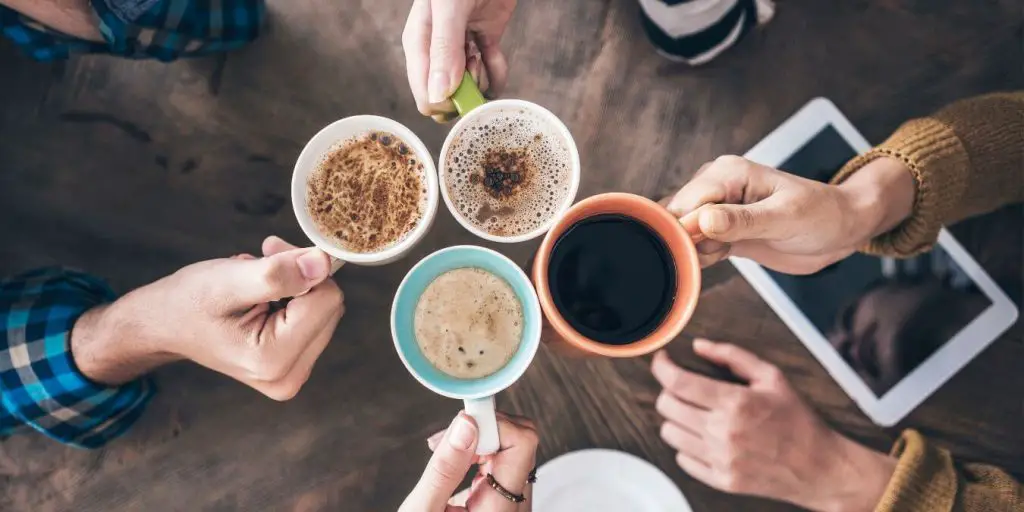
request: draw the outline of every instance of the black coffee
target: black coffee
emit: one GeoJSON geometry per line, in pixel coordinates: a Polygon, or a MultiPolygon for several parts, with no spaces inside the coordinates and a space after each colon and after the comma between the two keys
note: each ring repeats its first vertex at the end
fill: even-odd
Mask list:
{"type": "Polygon", "coordinates": [[[573,225],[556,240],[549,264],[549,282],[554,303],[562,315],[575,330],[586,337],[605,344],[623,345],[638,341],[655,331],[665,319],[673,304],[676,287],[676,272],[671,253],[663,240],[646,224],[627,216],[615,214],[602,214],[582,220],[573,225]]]}

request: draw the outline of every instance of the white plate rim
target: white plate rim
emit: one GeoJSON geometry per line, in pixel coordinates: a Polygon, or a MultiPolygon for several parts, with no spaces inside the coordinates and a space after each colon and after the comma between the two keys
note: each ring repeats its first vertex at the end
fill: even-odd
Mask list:
{"type": "Polygon", "coordinates": [[[664,511],[693,512],[683,493],[667,474],[647,460],[623,451],[601,448],[592,448],[569,452],[548,461],[537,469],[537,479],[533,495],[535,512],[542,512],[549,510],[544,503],[545,489],[569,484],[579,472],[580,467],[591,473],[607,472],[613,468],[620,478],[623,474],[629,475],[634,485],[655,491],[648,494],[659,498],[659,504],[664,511]]]}

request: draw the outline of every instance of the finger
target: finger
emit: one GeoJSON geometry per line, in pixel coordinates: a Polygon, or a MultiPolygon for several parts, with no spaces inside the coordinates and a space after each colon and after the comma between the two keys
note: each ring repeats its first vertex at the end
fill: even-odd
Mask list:
{"type": "Polygon", "coordinates": [[[776,223],[785,219],[778,219],[767,202],[758,202],[749,205],[715,204],[702,206],[696,213],[698,229],[706,238],[724,242],[735,242],[768,238],[782,226],[776,223]]]}
{"type": "Polygon", "coordinates": [[[662,417],[680,427],[688,430],[697,437],[702,437],[707,430],[707,425],[709,412],[693,405],[680,400],[672,394],[666,391],[662,391],[657,398],[655,406],[656,410],[662,417]]]}
{"type": "Polygon", "coordinates": [[[276,254],[292,250],[300,248],[274,235],[271,235],[264,239],[261,249],[263,256],[272,256],[276,254]]]}
{"type": "Polygon", "coordinates": [[[453,421],[438,448],[432,455],[422,476],[399,510],[403,512],[444,510],[450,498],[461,483],[474,461],[478,435],[476,424],[464,413],[460,413],[453,421]]]}
{"type": "Polygon", "coordinates": [[[509,67],[506,57],[497,44],[492,44],[488,45],[481,45],[481,51],[488,81],[486,92],[488,97],[495,98],[501,95],[507,83],[509,67]]]}
{"type": "Polygon", "coordinates": [[[418,109],[422,115],[431,115],[431,111],[427,97],[427,78],[429,70],[429,58],[431,19],[430,0],[414,0],[403,32],[402,41],[405,55],[408,81],[418,109]]]}
{"type": "Polygon", "coordinates": [[[280,356],[285,359],[282,365],[281,376],[276,378],[264,379],[249,378],[243,381],[276,401],[285,401],[295,397],[309,379],[314,365],[321,354],[333,336],[334,330],[333,325],[326,325],[321,332],[317,334],[301,354],[295,357],[291,353],[280,356]]]}
{"type": "Polygon", "coordinates": [[[471,33],[466,35],[465,53],[466,63],[466,71],[468,71],[482,93],[486,92],[489,86],[489,79],[485,64],[482,59],[482,55],[473,35],[471,33]]]}
{"type": "Polygon", "coordinates": [[[466,69],[465,48],[465,40],[469,14],[472,7],[472,2],[430,1],[431,19],[430,43],[429,52],[429,72],[427,85],[428,101],[433,104],[441,103],[447,100],[457,88],[466,69]]]}
{"type": "Polygon", "coordinates": [[[761,359],[752,353],[737,346],[726,343],[715,343],[702,339],[695,339],[693,345],[693,349],[696,354],[716,364],[726,367],[736,375],[748,381],[753,382],[766,378],[777,371],[777,367],[761,359]]]}
{"type": "Polygon", "coordinates": [[[728,257],[732,254],[733,245],[713,240],[704,240],[696,244],[698,260],[702,268],[705,268],[715,264],[728,257]]]}
{"type": "MultiPolygon", "coordinates": [[[[534,469],[536,462],[536,452],[539,440],[537,433],[534,429],[522,427],[503,418],[498,421],[501,448],[498,453],[489,458],[488,470],[499,484],[510,492],[519,495],[525,495],[529,473],[534,469]]],[[[467,503],[467,509],[478,510],[515,512],[518,506],[505,498],[487,485],[481,485],[478,492],[472,494],[467,503]]]]}
{"type": "Polygon", "coordinates": [[[500,411],[495,411],[498,418],[508,421],[520,427],[535,430],[537,429],[536,424],[532,419],[522,416],[507,413],[500,411]]]}
{"type": "Polygon", "coordinates": [[[314,362],[329,341],[344,311],[344,295],[334,282],[330,282],[314,287],[306,294],[293,299],[282,309],[270,315],[259,334],[259,341],[265,348],[265,357],[274,359],[276,367],[280,369],[279,376],[271,376],[265,380],[274,381],[282,380],[293,371],[301,358],[305,365],[303,371],[310,371],[314,362]]]}
{"type": "MultiPolygon", "coordinates": [[[[325,323],[321,331],[315,335],[295,362],[291,369],[282,381],[276,384],[284,387],[283,394],[290,398],[294,396],[309,379],[316,363],[334,336],[338,322],[344,314],[345,309],[343,301],[336,318],[325,323]]],[[[279,311],[274,315],[283,313],[279,311]]],[[[319,286],[327,286],[326,283],[319,286]]]]}
{"type": "Polygon", "coordinates": [[[724,401],[730,400],[732,396],[744,389],[734,384],[714,380],[695,373],[684,370],[673,363],[664,351],[659,351],[654,357],[652,364],[652,372],[657,381],[662,385],[664,389],[679,399],[705,409],[712,409],[724,401]]]}
{"type": "Polygon", "coordinates": [[[226,310],[233,311],[240,309],[247,309],[254,304],[274,301],[294,296],[320,283],[329,277],[330,263],[328,256],[318,248],[292,250],[255,260],[229,260],[224,262],[223,269],[208,283],[210,293],[214,295],[217,303],[222,304],[226,310]]]}
{"type": "Polygon", "coordinates": [[[671,212],[681,218],[705,204],[725,202],[727,195],[727,185],[721,169],[713,175],[709,175],[713,163],[706,163],[700,168],[691,181],[686,184],[671,198],[666,207],[671,212]]]}
{"type": "Polygon", "coordinates": [[[676,462],[680,467],[684,471],[691,476],[705,484],[710,486],[715,487],[715,474],[710,465],[683,452],[678,452],[676,458],[676,462]]]}
{"type": "Polygon", "coordinates": [[[256,257],[250,254],[244,253],[241,254],[234,255],[229,258],[229,259],[238,260],[252,260],[257,259],[256,257]]]}
{"type": "Polygon", "coordinates": [[[789,254],[781,252],[760,241],[753,240],[732,244],[731,255],[751,259],[764,266],[785,274],[804,275],[814,273],[846,257],[856,251],[854,247],[847,248],[823,254],[789,254]]]}
{"type": "Polygon", "coordinates": [[[709,465],[707,461],[709,457],[708,448],[703,439],[694,435],[693,433],[671,422],[664,422],[661,427],[659,434],[663,441],[678,452],[684,453],[691,458],[705,465],[709,465]]]}

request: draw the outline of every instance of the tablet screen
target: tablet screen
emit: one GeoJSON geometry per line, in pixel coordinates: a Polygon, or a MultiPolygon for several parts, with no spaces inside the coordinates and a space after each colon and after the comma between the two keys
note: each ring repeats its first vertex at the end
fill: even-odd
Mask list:
{"type": "MultiPolygon", "coordinates": [[[[937,246],[934,250],[911,259],[900,260],[855,254],[812,275],[792,276],[765,269],[798,307],[875,394],[881,397],[993,303],[944,250],[937,246]]],[[[781,170],[826,183],[856,152],[834,128],[827,126],[781,165],[781,170]]]]}

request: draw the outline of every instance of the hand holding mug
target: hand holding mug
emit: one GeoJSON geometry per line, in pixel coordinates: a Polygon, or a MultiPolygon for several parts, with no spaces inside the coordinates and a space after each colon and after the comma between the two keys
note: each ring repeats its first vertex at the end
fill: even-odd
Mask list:
{"type": "Polygon", "coordinates": [[[326,254],[315,248],[297,248],[276,237],[268,237],[263,244],[263,259],[247,255],[205,261],[187,266],[167,277],[131,292],[109,305],[90,310],[76,324],[72,340],[72,349],[76,362],[84,374],[100,382],[116,384],[128,381],[160,364],[181,359],[188,359],[240,381],[276,400],[288,400],[296,394],[308,378],[315,362],[329,342],[344,311],[343,294],[330,275],[330,262],[326,254]],[[288,297],[295,297],[281,308],[270,304],[288,297]]]}
{"type": "Polygon", "coordinates": [[[726,368],[748,383],[740,384],[718,381],[683,369],[673,363],[664,352],[656,353],[651,370],[663,389],[656,402],[656,409],[665,420],[660,431],[662,439],[677,452],[676,462],[688,474],[710,486],[726,492],[759,496],[786,501],[814,510],[872,510],[882,494],[895,468],[896,460],[851,441],[828,427],[800,398],[777,367],[734,345],[695,340],[693,347],[697,355],[726,368]]]}
{"type": "Polygon", "coordinates": [[[888,231],[909,215],[913,205],[914,187],[912,175],[902,163],[890,158],[875,159],[838,186],[818,182],[764,166],[737,156],[724,156],[702,166],[694,178],[665,203],[668,209],[680,218],[687,231],[698,241],[697,248],[702,266],[708,266],[732,255],[749,258],[777,271],[795,274],[813,273],[851,254],[874,236],[888,231]]]}
{"type": "Polygon", "coordinates": [[[498,424],[501,442],[500,450],[492,455],[476,456],[478,432],[474,419],[461,412],[446,430],[439,432],[428,439],[428,446],[434,452],[419,482],[400,507],[398,512],[455,512],[460,511],[491,512],[529,512],[532,508],[532,486],[528,481],[536,463],[536,451],[539,441],[535,426],[529,419],[498,413],[498,424]],[[465,496],[465,503],[451,497],[474,464],[479,464],[479,472],[465,496]],[[486,477],[489,473],[502,488],[510,493],[525,498],[520,504],[510,500],[491,487],[486,477]]]}
{"type": "Polygon", "coordinates": [[[516,0],[414,0],[402,37],[410,86],[420,112],[439,121],[447,121],[455,116],[455,107],[449,99],[461,82],[464,74],[468,70],[482,91],[495,95],[499,94],[507,79],[508,63],[499,45],[502,36],[515,8],[516,0]]]}

